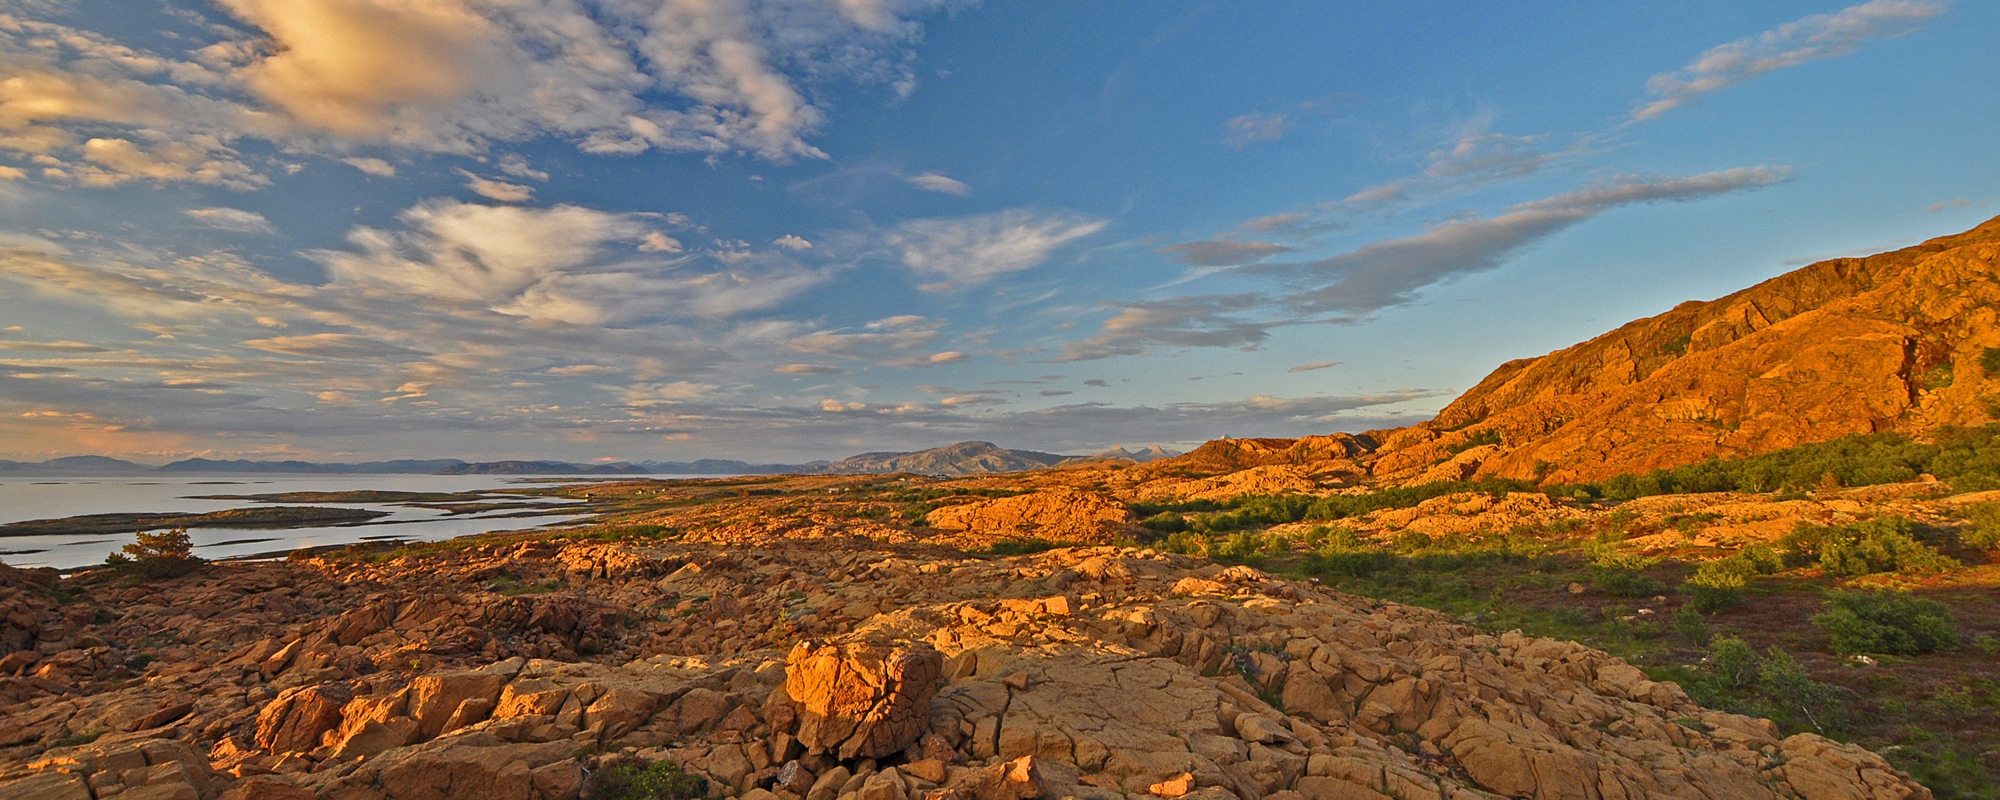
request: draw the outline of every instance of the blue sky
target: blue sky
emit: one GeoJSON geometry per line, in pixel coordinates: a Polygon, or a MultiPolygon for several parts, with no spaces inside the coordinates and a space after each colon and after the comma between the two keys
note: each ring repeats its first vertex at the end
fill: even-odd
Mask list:
{"type": "Polygon", "coordinates": [[[2000,62],[1991,57],[2000,7],[1968,2],[1395,3],[957,2],[946,0],[143,0],[0,0],[0,458],[102,453],[155,462],[187,456],[352,459],[411,456],[798,460],[977,439],[1056,452],[1389,427],[1423,420],[1504,360],[1542,354],[1683,301],[1722,295],[1819,258],[1870,253],[1962,230],[1999,212],[2000,62]]]}

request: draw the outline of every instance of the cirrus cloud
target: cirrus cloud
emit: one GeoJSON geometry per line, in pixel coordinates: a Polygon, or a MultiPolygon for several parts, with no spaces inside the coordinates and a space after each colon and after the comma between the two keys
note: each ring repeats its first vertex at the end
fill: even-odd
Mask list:
{"type": "Polygon", "coordinates": [[[898,255],[903,264],[919,274],[936,280],[921,287],[929,291],[944,291],[980,284],[1004,275],[1032,269],[1046,262],[1059,248],[1103,230],[1107,222],[1069,213],[1043,213],[1022,209],[959,218],[910,220],[893,227],[883,239],[898,255]]]}
{"type": "Polygon", "coordinates": [[[1682,69],[1653,76],[1646,85],[1650,99],[1634,110],[1631,118],[1636,121],[1654,119],[1697,98],[1769,72],[1852,53],[1868,40],[1908,35],[1945,12],[1949,3],[1942,0],[1872,0],[1831,13],[1813,15],[1780,25],[1761,34],[1720,45],[1705,51],[1682,69]]]}

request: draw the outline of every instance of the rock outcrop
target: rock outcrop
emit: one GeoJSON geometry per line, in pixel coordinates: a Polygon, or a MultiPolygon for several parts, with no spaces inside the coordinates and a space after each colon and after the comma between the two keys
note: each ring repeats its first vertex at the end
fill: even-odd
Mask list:
{"type": "Polygon", "coordinates": [[[951,540],[963,546],[1011,538],[1040,538],[1056,542],[1108,543],[1131,538],[1136,531],[1136,518],[1124,504],[1094,492],[1068,488],[1052,488],[1021,495],[966,502],[932,510],[927,516],[927,524],[941,530],[968,534],[951,540]]]}
{"type": "MultiPolygon", "coordinates": [[[[1703,708],[1630,664],[1575,643],[1480,631],[1439,613],[1348,596],[1260,572],[1133,548],[1074,548],[1009,559],[974,559],[944,548],[828,538],[747,548],[685,543],[498,544],[378,565],[328,561],[229,566],[148,589],[75,584],[120,599],[129,614],[182,632],[186,656],[132,670],[69,631],[49,660],[71,665],[65,681],[0,708],[0,797],[384,800],[578,800],[590,775],[613,764],[670,761],[706,781],[708,797],[769,800],[1110,800],[1136,794],[1209,800],[1344,800],[1348,798],[1925,798],[1930,794],[1870,751],[1809,735],[1785,737],[1769,722],[1703,708]],[[566,592],[522,596],[621,610],[619,634],[600,634],[609,652],[583,656],[534,627],[474,627],[517,599],[481,589],[501,570],[526,582],[561,573],[577,579],[566,592]]],[[[45,635],[54,630],[53,607],[35,615],[45,635]]]]}
{"type": "Polygon", "coordinates": [[[1183,477],[1203,477],[1234,472],[1254,467],[1277,465],[1309,466],[1316,472],[1365,474],[1356,461],[1377,449],[1377,442],[1369,435],[1338,433],[1324,436],[1309,436],[1296,439],[1248,438],[1224,438],[1211,441],[1186,454],[1145,464],[1142,471],[1151,475],[1183,477]]]}

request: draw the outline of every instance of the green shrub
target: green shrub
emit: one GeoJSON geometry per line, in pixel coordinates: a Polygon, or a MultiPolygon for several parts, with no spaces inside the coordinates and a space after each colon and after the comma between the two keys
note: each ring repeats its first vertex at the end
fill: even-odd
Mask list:
{"type": "Polygon", "coordinates": [[[1826,611],[1813,617],[1813,623],[1830,634],[1835,651],[1842,654],[1864,653],[1906,655],[1928,653],[1955,648],[1960,644],[1955,630],[1956,620],[1950,610],[1941,603],[1896,592],[1836,592],[1829,594],[1826,611]]]}
{"type": "Polygon", "coordinates": [[[1888,517],[1845,525],[1822,527],[1802,523],[1779,541],[1785,563],[1792,566],[1818,565],[1828,576],[1851,577],[1882,572],[1939,572],[1963,566],[1958,561],[1943,555],[1915,538],[1916,525],[1900,517],[1888,517]]]}
{"type": "Polygon", "coordinates": [[[1808,672],[1788,653],[1773,646],[1758,668],[1757,682],[1759,691],[1771,704],[1774,718],[1802,718],[1821,733],[1843,725],[1846,715],[1846,696],[1840,687],[1813,680],[1808,672]]]}
{"type": "MultiPolygon", "coordinates": [[[[1943,428],[1932,433],[1933,442],[1916,442],[1906,435],[1895,432],[1850,436],[1737,459],[1712,458],[1703,462],[1648,472],[1616,476],[1592,484],[1546,485],[1541,490],[1557,498],[1587,497],[1621,501],[1652,495],[1723,491],[1784,492],[1786,497],[1798,497],[1797,491],[1816,488],[1824,482],[1836,486],[1862,486],[1911,480],[1926,472],[1950,483],[1958,492],[2000,488],[2000,422],[1980,427],[1943,428]]],[[[1981,362],[1992,376],[2000,362],[1990,364],[1982,357],[1981,362]]]]}
{"type": "Polygon", "coordinates": [[[1141,526],[1157,532],[1166,533],[1177,533],[1187,530],[1188,522],[1182,514],[1172,511],[1163,511],[1144,519],[1140,522],[1141,526]]]}
{"type": "Polygon", "coordinates": [[[1488,445],[1498,445],[1503,443],[1501,431],[1490,428],[1474,434],[1458,444],[1450,445],[1445,448],[1446,452],[1452,455],[1456,455],[1477,447],[1488,445]]]}
{"type": "Polygon", "coordinates": [[[1592,583],[1595,587],[1610,594],[1625,597],[1649,597],[1663,594],[1667,587],[1660,581],[1636,569],[1615,569],[1599,567],[1593,570],[1592,583]]]}
{"type": "Polygon", "coordinates": [[[1002,557],[1026,555],[1044,552],[1070,545],[1039,538],[1030,538],[1026,539],[1006,539],[995,541],[985,548],[982,554],[1002,557]]]}
{"type": "Polygon", "coordinates": [[[1743,598],[1748,577],[1734,570],[1713,570],[1709,567],[1726,563],[1718,560],[1697,569],[1696,573],[1685,581],[1684,586],[1690,595],[1692,607],[1701,613],[1712,614],[1739,604],[1743,598]]]}
{"type": "Polygon", "coordinates": [[[1748,582],[1755,577],[1774,574],[1782,568],[1781,560],[1770,549],[1760,545],[1747,548],[1730,557],[1702,563],[1684,583],[1696,609],[1703,613],[1713,613],[1735,605],[1741,601],[1748,582]]]}
{"type": "Polygon", "coordinates": [[[1209,556],[1217,560],[1244,563],[1261,562],[1265,557],[1283,554],[1289,550],[1289,544],[1283,536],[1265,535],[1250,531],[1240,531],[1229,536],[1209,542],[1209,556]]]}
{"type": "Polygon", "coordinates": [[[1801,664],[1787,652],[1773,646],[1762,657],[1742,638],[1719,636],[1711,641],[1702,676],[1684,684],[1698,702],[1739,713],[1772,718],[1784,728],[1794,729],[1807,725],[1823,733],[1843,725],[1847,711],[1847,691],[1837,686],[1813,680],[1801,664]]]}
{"type": "Polygon", "coordinates": [[[1406,530],[1397,534],[1392,541],[1392,545],[1395,550],[1401,552],[1412,552],[1430,548],[1435,542],[1434,538],[1424,532],[1406,530]]]}
{"type": "Polygon", "coordinates": [[[135,534],[135,542],[123,546],[120,551],[107,556],[106,563],[122,571],[130,571],[149,579],[162,579],[183,576],[199,568],[206,561],[193,555],[191,539],[183,527],[155,533],[141,532],[135,534]]]}
{"type": "Polygon", "coordinates": [[[1717,637],[1710,642],[1709,668],[1724,685],[1733,688],[1747,687],[1757,680],[1762,661],[1749,644],[1740,638],[1730,637],[1717,637]]]}
{"type": "Polygon", "coordinates": [[[1301,565],[1307,573],[1317,575],[1334,575],[1356,578],[1366,578],[1398,568],[1403,563],[1396,555],[1382,550],[1323,550],[1306,555],[1301,565]]]}
{"type": "Polygon", "coordinates": [[[661,760],[642,767],[626,764],[604,767],[589,773],[583,783],[581,795],[585,800],[692,800],[704,796],[707,790],[707,781],[699,776],[683,773],[673,761],[661,760]]]}
{"type": "Polygon", "coordinates": [[[1987,347],[1982,349],[1978,362],[1984,371],[1991,376],[2000,377],[2000,347],[1987,347]]]}
{"type": "Polygon", "coordinates": [[[1970,523],[1959,531],[1960,541],[1967,546],[1987,550],[2000,549],[2000,503],[1979,503],[1967,506],[1960,512],[1970,523]]]}
{"type": "Polygon", "coordinates": [[[1187,555],[1206,556],[1208,551],[1208,543],[1206,537],[1186,531],[1181,531],[1170,534],[1159,542],[1158,546],[1162,551],[1187,555]]]}

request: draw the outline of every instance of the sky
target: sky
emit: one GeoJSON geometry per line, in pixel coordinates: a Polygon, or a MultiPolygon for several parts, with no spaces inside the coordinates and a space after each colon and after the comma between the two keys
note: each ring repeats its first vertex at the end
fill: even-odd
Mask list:
{"type": "Polygon", "coordinates": [[[344,460],[413,457],[799,461],[974,440],[1055,452],[1388,428],[1422,421],[1504,361],[1547,353],[1691,299],[1712,299],[1822,258],[1869,254],[1968,229],[1999,212],[2000,4],[1964,0],[1401,3],[925,0],[0,0],[0,459],[106,454],[154,464],[186,457],[344,460]]]}

